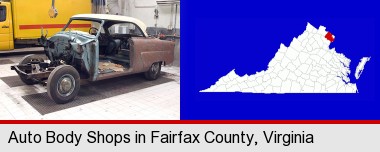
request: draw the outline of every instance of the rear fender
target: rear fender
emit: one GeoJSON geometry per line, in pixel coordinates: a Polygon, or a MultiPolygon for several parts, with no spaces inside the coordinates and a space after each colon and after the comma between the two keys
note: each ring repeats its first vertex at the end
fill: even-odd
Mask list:
{"type": "Polygon", "coordinates": [[[173,62],[174,58],[174,49],[175,43],[171,41],[160,40],[155,38],[132,38],[133,42],[131,46],[134,54],[133,55],[134,63],[133,67],[137,67],[141,69],[141,71],[147,71],[152,64],[156,62],[165,62],[166,64],[170,64],[173,62]]]}

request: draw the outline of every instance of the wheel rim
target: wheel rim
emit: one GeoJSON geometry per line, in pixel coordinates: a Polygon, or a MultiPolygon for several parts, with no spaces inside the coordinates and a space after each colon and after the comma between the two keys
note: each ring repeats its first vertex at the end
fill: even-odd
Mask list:
{"type": "Polygon", "coordinates": [[[58,80],[57,85],[57,92],[62,96],[66,97],[70,95],[74,91],[75,87],[75,80],[73,76],[69,74],[66,74],[64,75],[58,80]]]}
{"type": "Polygon", "coordinates": [[[155,75],[158,73],[159,69],[159,65],[160,64],[156,63],[152,65],[151,72],[154,76],[155,75]]]}

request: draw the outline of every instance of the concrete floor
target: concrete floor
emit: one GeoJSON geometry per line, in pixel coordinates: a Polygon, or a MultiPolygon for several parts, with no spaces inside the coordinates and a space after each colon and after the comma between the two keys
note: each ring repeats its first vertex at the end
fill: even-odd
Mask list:
{"type": "MultiPolygon", "coordinates": [[[[162,71],[168,73],[163,76],[174,80],[169,82],[127,93],[100,100],[54,112],[44,115],[42,115],[21,97],[30,94],[46,92],[46,88],[38,84],[29,86],[26,85],[14,87],[9,87],[5,82],[0,79],[0,119],[67,119],[71,120],[76,119],[116,119],[139,120],[145,119],[152,120],[156,119],[163,120],[173,120],[180,119],[180,68],[175,66],[167,66],[162,67],[162,71]]],[[[0,55],[0,60],[8,59],[14,62],[13,64],[4,64],[0,65],[0,78],[17,75],[15,71],[10,70],[10,66],[17,63],[24,55],[0,55]]]]}

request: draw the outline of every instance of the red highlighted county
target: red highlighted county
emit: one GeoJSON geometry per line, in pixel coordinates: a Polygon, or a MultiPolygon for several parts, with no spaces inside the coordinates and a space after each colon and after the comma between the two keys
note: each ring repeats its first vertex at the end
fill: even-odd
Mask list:
{"type": "Polygon", "coordinates": [[[333,37],[332,33],[328,32],[325,36],[325,38],[331,42],[335,41],[334,40],[334,35],[333,37]]]}

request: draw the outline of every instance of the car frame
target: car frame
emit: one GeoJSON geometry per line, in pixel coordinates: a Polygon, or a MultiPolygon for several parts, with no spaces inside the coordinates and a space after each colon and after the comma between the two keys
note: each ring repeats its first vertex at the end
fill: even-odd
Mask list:
{"type": "Polygon", "coordinates": [[[154,80],[159,77],[162,65],[172,64],[174,57],[174,42],[151,37],[146,32],[146,25],[141,21],[131,17],[115,15],[101,14],[79,14],[73,16],[62,30],[48,39],[43,34],[39,40],[44,47],[44,51],[49,60],[45,62],[42,58],[35,55],[28,55],[21,59],[18,65],[11,66],[11,69],[16,71],[22,81],[26,84],[30,85],[39,83],[46,84],[48,96],[57,103],[62,104],[72,101],[78,93],[80,88],[80,80],[96,81],[116,77],[139,73],[144,73],[147,80],[154,80]],[[139,35],[131,34],[110,34],[109,28],[116,24],[132,24],[133,29],[128,29],[131,31],[138,31],[139,35]],[[92,24],[99,24],[99,28],[91,27],[88,33],[81,31],[70,30],[72,21],[77,21],[92,22],[92,24]],[[111,69],[103,70],[99,68],[103,66],[114,65],[111,69]]]}

